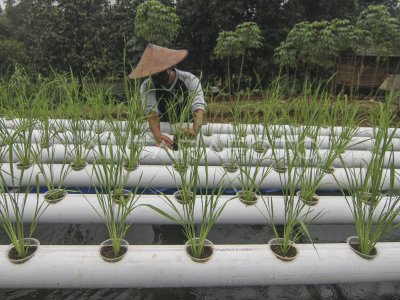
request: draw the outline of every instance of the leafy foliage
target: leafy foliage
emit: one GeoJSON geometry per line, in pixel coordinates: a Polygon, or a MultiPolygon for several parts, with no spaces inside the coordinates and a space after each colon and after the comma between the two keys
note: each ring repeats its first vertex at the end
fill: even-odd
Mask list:
{"type": "Polygon", "coordinates": [[[288,35],[286,41],[281,44],[275,51],[275,60],[280,66],[288,65],[293,67],[300,63],[315,65],[318,65],[322,67],[330,67],[334,62],[332,58],[337,55],[338,49],[335,37],[332,31],[330,22],[326,21],[317,21],[313,22],[302,22],[295,25],[288,35]]]}
{"type": "MultiPolygon", "coordinates": [[[[368,46],[387,41],[380,50],[384,56],[398,46],[397,26],[399,13],[398,0],[368,0],[350,1],[308,0],[288,1],[274,0],[268,1],[254,0],[242,1],[228,0],[224,1],[168,0],[157,1],[131,0],[81,0],[21,0],[16,1],[6,1],[0,16],[0,37],[4,52],[14,49],[11,63],[17,62],[31,73],[38,70],[40,74],[50,75],[53,69],[64,72],[72,71],[76,74],[84,74],[90,71],[98,78],[120,78],[131,69],[124,64],[137,61],[146,44],[152,42],[169,47],[189,49],[190,58],[182,63],[182,68],[197,74],[203,73],[203,80],[217,80],[226,77],[226,65],[227,55],[232,60],[242,56],[243,64],[239,62],[231,65],[231,72],[238,86],[243,70],[243,82],[257,84],[261,79],[265,84],[281,66],[295,66],[299,64],[332,66],[339,50],[350,45],[368,46]],[[245,42],[246,50],[228,49],[231,53],[215,52],[215,42],[221,32],[232,32],[254,28],[257,23],[260,29],[252,32],[262,37],[256,48],[245,42]],[[280,45],[286,36],[295,35],[289,31],[298,31],[298,38],[288,39],[280,45]],[[298,49],[307,41],[312,45],[301,53],[298,49]],[[29,59],[24,60],[22,49],[29,53],[29,59]],[[309,32],[304,42],[302,32],[309,32]],[[210,58],[224,55],[215,60],[210,58]],[[279,65],[273,65],[274,59],[279,65]]],[[[7,63],[2,59],[2,72],[7,63]]],[[[254,35],[247,35],[252,38],[259,39],[254,35]]]]}
{"type": "Polygon", "coordinates": [[[261,40],[262,42],[262,38],[260,29],[258,25],[254,22],[245,22],[236,26],[236,33],[238,34],[239,40],[241,44],[243,49],[249,49],[260,48],[262,45],[261,40]]]}
{"type": "Polygon", "coordinates": [[[12,39],[0,39],[0,73],[2,74],[6,73],[9,69],[11,67],[18,63],[26,63],[28,59],[26,51],[24,44],[16,40],[12,39]]]}
{"type": "Polygon", "coordinates": [[[214,49],[214,51],[215,57],[220,59],[227,58],[236,57],[240,56],[241,52],[241,47],[242,47],[239,35],[237,32],[231,31],[223,31],[221,32],[220,32],[217,39],[217,43],[214,49]]]}
{"type": "Polygon", "coordinates": [[[214,49],[214,54],[216,58],[221,59],[227,58],[227,72],[229,88],[229,92],[231,92],[231,85],[230,62],[230,58],[234,58],[240,56],[242,50],[242,46],[238,32],[230,31],[221,31],[218,36],[216,46],[214,49]]]}
{"type": "Polygon", "coordinates": [[[256,49],[262,47],[262,36],[259,27],[256,23],[252,22],[245,22],[240,24],[236,27],[236,31],[238,35],[242,48],[242,56],[241,65],[240,69],[238,82],[237,86],[239,91],[240,87],[241,79],[242,76],[246,50],[251,49],[256,49]]]}
{"type": "Polygon", "coordinates": [[[146,42],[168,47],[172,45],[172,43],[176,37],[180,28],[179,19],[175,12],[175,8],[163,4],[155,0],[151,0],[140,4],[137,8],[135,20],[135,34],[146,42]]]}
{"type": "Polygon", "coordinates": [[[397,50],[400,46],[400,23],[399,19],[392,17],[388,10],[388,8],[382,5],[370,5],[368,8],[361,12],[361,13],[357,20],[356,25],[359,29],[366,33],[368,40],[359,46],[367,48],[372,46],[379,56],[386,56],[397,50]]]}
{"type": "Polygon", "coordinates": [[[363,10],[354,25],[348,20],[333,19],[331,22],[325,21],[303,22],[296,24],[288,34],[286,40],[279,45],[275,50],[274,58],[275,62],[281,66],[295,67],[301,64],[318,66],[324,68],[331,68],[335,63],[335,59],[341,51],[349,49],[355,51],[361,48],[367,49],[372,48],[377,52],[378,56],[387,56],[399,47],[400,31],[399,20],[391,16],[387,7],[380,5],[370,5],[367,9],[363,10]]]}

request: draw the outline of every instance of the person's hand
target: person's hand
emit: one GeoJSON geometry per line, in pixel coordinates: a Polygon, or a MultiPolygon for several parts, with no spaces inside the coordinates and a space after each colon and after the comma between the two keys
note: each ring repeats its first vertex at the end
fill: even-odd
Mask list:
{"type": "Polygon", "coordinates": [[[155,139],[157,143],[157,147],[158,146],[162,148],[165,148],[172,149],[173,141],[167,136],[163,134],[159,134],[158,136],[155,136],[155,139]]]}
{"type": "Polygon", "coordinates": [[[197,131],[192,128],[186,128],[181,130],[181,136],[187,138],[194,139],[196,137],[197,133],[197,131]]]}

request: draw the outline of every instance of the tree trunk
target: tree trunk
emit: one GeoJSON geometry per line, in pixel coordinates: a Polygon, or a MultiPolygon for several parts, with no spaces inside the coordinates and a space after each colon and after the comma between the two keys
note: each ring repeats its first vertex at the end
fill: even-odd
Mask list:
{"type": "Polygon", "coordinates": [[[230,95],[231,93],[231,83],[230,68],[230,64],[229,55],[227,59],[228,73],[228,91],[230,95]]]}
{"type": "Polygon", "coordinates": [[[242,57],[240,70],[239,73],[237,88],[237,93],[238,91],[239,93],[241,80],[243,68],[245,55],[245,51],[243,51],[242,57]]]}

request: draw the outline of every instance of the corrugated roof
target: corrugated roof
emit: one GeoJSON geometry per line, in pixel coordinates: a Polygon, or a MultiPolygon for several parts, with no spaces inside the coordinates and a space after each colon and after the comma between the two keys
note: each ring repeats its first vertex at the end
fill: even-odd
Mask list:
{"type": "MultiPolygon", "coordinates": [[[[359,48],[355,50],[355,53],[360,56],[370,56],[377,57],[375,56],[382,56],[382,54],[380,54],[378,55],[379,51],[380,50],[376,47],[372,47],[370,48],[359,48]]],[[[387,55],[384,56],[387,57],[400,57],[400,49],[396,50],[398,51],[393,51],[393,52],[387,55]]]]}
{"type": "Polygon", "coordinates": [[[389,74],[380,86],[379,89],[384,90],[388,90],[388,91],[392,90],[399,91],[400,89],[400,74],[389,74]]]}

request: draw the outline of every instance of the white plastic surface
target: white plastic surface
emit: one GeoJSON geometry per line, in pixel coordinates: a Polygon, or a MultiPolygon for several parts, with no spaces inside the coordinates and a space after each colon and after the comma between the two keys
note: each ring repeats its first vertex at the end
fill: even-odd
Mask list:
{"type": "MultiPolygon", "coordinates": [[[[49,205],[40,218],[40,223],[61,223],[70,224],[103,223],[102,219],[97,215],[93,207],[99,212],[101,211],[96,194],[69,194],[61,201],[57,203],[49,205]]],[[[224,195],[219,200],[217,208],[228,202],[216,224],[235,224],[264,225],[270,223],[270,219],[265,205],[261,197],[255,205],[251,206],[247,206],[231,195],[224,195]]],[[[353,217],[345,198],[340,196],[320,196],[320,200],[318,204],[314,206],[304,206],[303,211],[304,214],[310,210],[309,219],[321,214],[314,224],[354,224],[353,217]]],[[[136,224],[174,224],[171,220],[166,218],[155,212],[151,209],[142,205],[153,205],[163,211],[175,216],[177,215],[161,195],[143,195],[137,199],[136,205],[139,206],[132,212],[128,218],[128,222],[136,224]]],[[[274,219],[277,224],[285,224],[284,211],[284,202],[283,196],[262,196],[266,204],[271,200],[274,208],[274,219]]],[[[29,194],[25,210],[25,216],[24,221],[29,224],[33,218],[36,202],[36,194],[29,194]]],[[[194,220],[196,224],[202,223],[202,202],[198,195],[196,202],[194,213],[194,220]]],[[[183,206],[174,200],[171,194],[167,196],[174,202],[177,208],[183,216],[183,206]]],[[[383,208],[387,198],[384,198],[376,210],[376,215],[379,215],[379,211],[383,208]]],[[[40,195],[40,203],[44,202],[42,194],[40,195]]],[[[396,223],[400,222],[400,215],[395,221],[396,223]]],[[[296,196],[295,201],[299,201],[296,196]]]]}
{"type": "Polygon", "coordinates": [[[276,258],[267,245],[216,245],[213,257],[206,263],[195,263],[186,255],[183,245],[159,246],[142,246],[131,244],[125,257],[119,263],[106,263],[99,257],[99,246],[49,246],[41,245],[34,257],[24,264],[16,265],[9,262],[6,257],[7,246],[0,246],[0,264],[2,268],[0,275],[0,288],[127,288],[172,287],[253,286],[307,284],[331,284],[355,282],[400,281],[400,275],[400,243],[377,243],[378,256],[372,260],[366,260],[358,256],[344,243],[333,243],[331,244],[315,244],[315,248],[308,244],[298,244],[299,256],[292,262],[283,262],[276,258]]]}

